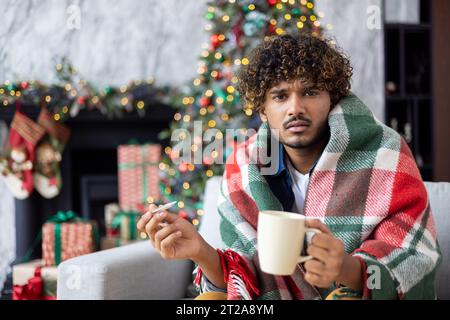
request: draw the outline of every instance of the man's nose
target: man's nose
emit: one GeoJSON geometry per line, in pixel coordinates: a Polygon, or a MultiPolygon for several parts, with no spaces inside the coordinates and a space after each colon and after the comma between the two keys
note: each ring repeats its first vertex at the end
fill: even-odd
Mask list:
{"type": "Polygon", "coordinates": [[[294,94],[289,98],[291,98],[289,102],[288,115],[291,116],[305,113],[305,102],[303,98],[302,100],[302,97],[296,94],[294,94]]]}

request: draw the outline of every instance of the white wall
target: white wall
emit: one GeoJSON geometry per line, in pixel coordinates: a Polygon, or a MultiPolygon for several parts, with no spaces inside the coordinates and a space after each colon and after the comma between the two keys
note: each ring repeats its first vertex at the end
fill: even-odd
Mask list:
{"type": "Polygon", "coordinates": [[[198,57],[201,51],[201,44],[208,38],[203,28],[205,23],[203,18],[206,0],[86,0],[0,0],[2,11],[0,22],[0,81],[9,79],[37,78],[46,82],[53,81],[55,58],[64,56],[68,57],[84,77],[100,84],[122,85],[133,79],[145,79],[153,75],[159,83],[179,84],[195,76],[198,57]],[[66,25],[76,26],[76,19],[65,11],[73,4],[80,5],[80,29],[69,29],[66,25]]]}
{"type": "MultiPolygon", "coordinates": [[[[64,56],[68,57],[85,78],[101,85],[120,85],[134,79],[143,79],[154,76],[159,84],[178,85],[190,79],[196,75],[197,59],[201,50],[201,44],[209,38],[203,28],[205,22],[203,17],[206,6],[206,0],[72,0],[0,0],[0,5],[3,11],[0,21],[0,80],[13,79],[36,78],[46,82],[53,81],[55,58],[64,56]],[[71,4],[78,4],[81,13],[80,29],[69,29],[66,23],[77,22],[66,11],[71,4]]],[[[380,6],[382,0],[316,0],[317,12],[323,11],[326,16],[322,20],[323,24],[331,23],[334,27],[332,33],[336,38],[339,45],[350,55],[355,72],[353,84],[353,89],[369,106],[380,120],[384,120],[383,30],[368,30],[367,25],[367,6],[372,5],[380,6]]]]}
{"type": "Polygon", "coordinates": [[[354,71],[352,86],[352,91],[364,101],[380,121],[384,122],[384,46],[383,25],[382,21],[374,21],[374,12],[380,13],[378,18],[382,19],[381,12],[382,14],[381,0],[315,0],[317,12],[322,12],[326,15],[320,21],[325,28],[328,23],[332,25],[333,29],[327,32],[328,35],[334,37],[337,43],[350,58],[354,71]],[[377,24],[373,22],[378,22],[381,28],[370,29],[368,26],[368,18],[370,27],[377,24]]]}

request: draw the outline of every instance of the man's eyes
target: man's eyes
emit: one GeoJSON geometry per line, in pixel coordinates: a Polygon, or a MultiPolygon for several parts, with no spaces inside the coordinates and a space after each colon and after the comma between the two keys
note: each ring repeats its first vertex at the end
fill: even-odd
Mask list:
{"type": "MultiPolygon", "coordinates": [[[[303,92],[303,96],[311,97],[316,96],[319,94],[318,90],[312,89],[308,89],[303,92]]],[[[281,93],[273,96],[273,100],[278,101],[282,101],[286,99],[288,95],[284,94],[281,93]]]]}
{"type": "Polygon", "coordinates": [[[279,100],[277,101],[281,100],[283,100],[287,97],[286,96],[285,94],[277,94],[279,95],[276,95],[272,98],[275,100],[279,100]]]}
{"type": "Polygon", "coordinates": [[[317,90],[305,90],[304,95],[307,96],[316,96],[318,94],[317,90]]]}

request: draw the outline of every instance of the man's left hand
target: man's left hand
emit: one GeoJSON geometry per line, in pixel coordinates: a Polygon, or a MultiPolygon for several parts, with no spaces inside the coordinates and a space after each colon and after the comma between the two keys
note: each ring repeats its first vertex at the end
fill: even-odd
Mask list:
{"type": "Polygon", "coordinates": [[[314,235],[310,244],[307,249],[307,254],[312,256],[314,259],[305,262],[304,266],[306,271],[305,280],[312,285],[321,288],[327,288],[340,277],[343,268],[344,262],[347,256],[344,249],[344,243],[335,237],[326,225],[319,220],[315,219],[316,220],[307,220],[306,224],[308,228],[314,228],[319,229],[322,233],[314,235]]]}

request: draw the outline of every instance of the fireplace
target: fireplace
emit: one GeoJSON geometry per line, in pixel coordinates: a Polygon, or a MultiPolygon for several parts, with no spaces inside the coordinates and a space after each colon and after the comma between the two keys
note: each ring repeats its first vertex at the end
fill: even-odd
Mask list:
{"type": "MultiPolygon", "coordinates": [[[[117,145],[126,144],[132,140],[136,140],[140,143],[161,143],[164,147],[169,141],[160,141],[157,134],[167,127],[175,112],[172,108],[164,105],[156,104],[148,107],[145,117],[140,117],[136,114],[127,114],[118,119],[109,119],[105,116],[95,111],[81,111],[77,117],[66,121],[71,130],[71,137],[64,151],[61,166],[63,182],[63,187],[60,194],[53,199],[44,199],[36,191],[26,200],[16,200],[16,233],[17,243],[16,255],[19,260],[32,245],[40,230],[42,223],[50,216],[60,210],[73,210],[83,217],[98,220],[100,228],[100,233],[104,232],[103,217],[103,208],[106,203],[117,201],[118,197],[117,172],[117,145]]],[[[11,108],[0,110],[0,118],[10,123],[15,110],[11,108]]],[[[36,106],[24,106],[23,111],[33,119],[37,118],[39,111],[36,106]]],[[[33,257],[39,257],[41,253],[38,246],[34,252],[33,257]]]]}

